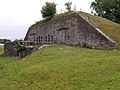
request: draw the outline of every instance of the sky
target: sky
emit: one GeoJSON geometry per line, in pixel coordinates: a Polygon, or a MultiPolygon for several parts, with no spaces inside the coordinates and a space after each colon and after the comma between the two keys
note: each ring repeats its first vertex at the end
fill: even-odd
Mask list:
{"type": "Polygon", "coordinates": [[[0,38],[4,38],[13,40],[18,39],[24,39],[25,36],[29,27],[37,21],[41,20],[42,18],[42,16],[40,12],[42,8],[42,7],[45,3],[47,1],[51,2],[55,2],[57,5],[57,13],[64,12],[65,12],[65,5],[64,7],[65,2],[69,2],[68,1],[72,2],[72,10],[76,5],[76,10],[79,11],[81,10],[82,11],[89,13],[91,12],[90,7],[91,2],[95,0],[0,0],[0,38]]]}

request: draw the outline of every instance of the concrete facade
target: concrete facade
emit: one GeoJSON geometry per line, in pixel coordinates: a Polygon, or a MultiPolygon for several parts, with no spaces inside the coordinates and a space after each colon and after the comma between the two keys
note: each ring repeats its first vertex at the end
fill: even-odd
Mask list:
{"type": "Polygon", "coordinates": [[[13,43],[5,43],[4,46],[4,56],[7,57],[11,57],[16,56],[16,51],[15,51],[13,43]]]}
{"type": "Polygon", "coordinates": [[[32,48],[29,46],[24,46],[24,50],[23,50],[18,53],[16,49],[15,50],[15,46],[13,42],[8,42],[10,43],[5,43],[4,46],[4,56],[7,57],[17,57],[21,58],[33,52],[33,48],[32,48]]]}
{"type": "Polygon", "coordinates": [[[81,16],[79,14],[75,13],[67,16],[61,17],[57,19],[53,19],[47,22],[41,24],[37,24],[30,27],[26,35],[25,40],[28,41],[35,42],[35,44],[39,44],[54,43],[63,43],[71,45],[80,45],[86,47],[94,48],[105,49],[112,49],[116,48],[116,43],[103,33],[98,29],[96,28],[81,16]]]}

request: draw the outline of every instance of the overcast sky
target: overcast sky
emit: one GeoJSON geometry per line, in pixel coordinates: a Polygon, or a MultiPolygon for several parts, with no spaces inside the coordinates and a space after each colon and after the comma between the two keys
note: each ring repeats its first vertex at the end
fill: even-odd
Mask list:
{"type": "Polygon", "coordinates": [[[95,0],[0,0],[0,38],[18,39],[24,38],[27,31],[31,24],[35,23],[35,21],[40,21],[38,20],[42,19],[40,12],[41,9],[43,5],[47,1],[51,2],[55,2],[57,5],[57,13],[60,13],[62,9],[62,12],[64,12],[65,8],[64,3],[69,1],[72,2],[72,7],[73,9],[76,4],[76,7],[77,11],[80,11],[80,9],[85,12],[89,13],[91,12],[90,7],[91,2],[95,0]]]}

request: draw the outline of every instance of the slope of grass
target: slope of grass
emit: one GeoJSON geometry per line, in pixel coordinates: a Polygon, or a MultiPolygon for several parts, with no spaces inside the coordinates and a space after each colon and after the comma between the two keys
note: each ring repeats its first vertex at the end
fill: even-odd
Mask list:
{"type": "Polygon", "coordinates": [[[98,28],[108,36],[112,39],[117,42],[118,46],[117,48],[120,49],[120,24],[115,23],[104,18],[95,16],[93,15],[87,14],[89,13],[80,12],[80,16],[81,14],[82,16],[87,18],[89,21],[91,23],[96,27],[98,28]]]}
{"type": "MultiPolygon", "coordinates": [[[[8,58],[0,57],[0,90],[108,90],[106,89],[115,90],[119,90],[120,88],[120,50],[108,51],[91,49],[83,48],[76,46],[55,45],[53,45],[50,47],[44,48],[33,53],[21,59],[13,58],[8,58]]],[[[1,48],[0,51],[1,53],[1,48]]]]}

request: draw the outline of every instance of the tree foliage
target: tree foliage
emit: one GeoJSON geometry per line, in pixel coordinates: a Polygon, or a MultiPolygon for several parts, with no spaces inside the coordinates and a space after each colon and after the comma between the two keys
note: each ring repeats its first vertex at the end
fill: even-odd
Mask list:
{"type": "Polygon", "coordinates": [[[42,13],[42,17],[45,18],[50,18],[56,14],[56,5],[53,1],[53,3],[49,2],[46,2],[45,5],[43,5],[41,12],[42,13]]]}
{"type": "Polygon", "coordinates": [[[3,44],[11,42],[11,40],[9,39],[0,39],[0,44],[3,44]]]}
{"type": "Polygon", "coordinates": [[[99,16],[103,17],[115,22],[120,23],[120,0],[95,0],[95,1],[91,3],[91,5],[92,13],[99,16]]]}
{"type": "Polygon", "coordinates": [[[17,53],[19,56],[20,58],[21,56],[21,52],[26,50],[25,46],[21,44],[21,41],[23,40],[17,40],[17,39],[12,43],[14,43],[14,47],[17,52],[17,53]]]}
{"type": "Polygon", "coordinates": [[[72,2],[68,2],[63,5],[65,5],[67,10],[70,11],[71,11],[71,8],[72,2]]]}

